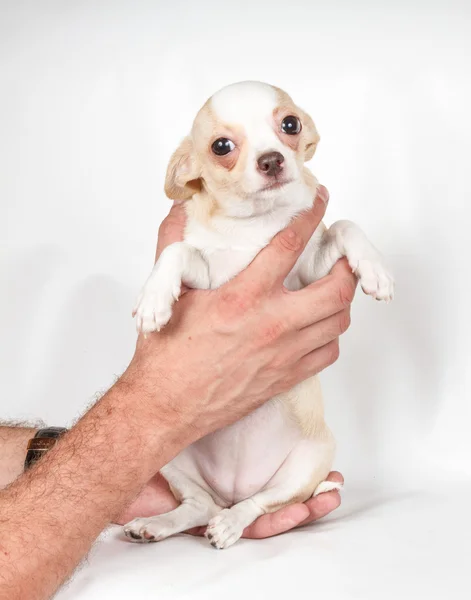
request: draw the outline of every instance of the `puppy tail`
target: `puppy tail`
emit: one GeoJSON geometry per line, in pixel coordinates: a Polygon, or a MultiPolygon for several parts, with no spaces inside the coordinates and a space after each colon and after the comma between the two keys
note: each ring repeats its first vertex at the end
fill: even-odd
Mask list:
{"type": "Polygon", "coordinates": [[[327,481],[322,481],[316,488],[313,494],[313,498],[314,497],[322,493],[324,493],[336,490],[339,491],[343,489],[343,484],[339,482],[328,481],[326,480],[327,481]]]}

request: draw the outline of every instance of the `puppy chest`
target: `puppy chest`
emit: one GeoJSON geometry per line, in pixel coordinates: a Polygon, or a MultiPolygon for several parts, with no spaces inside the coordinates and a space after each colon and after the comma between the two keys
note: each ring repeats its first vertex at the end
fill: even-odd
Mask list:
{"type": "Polygon", "coordinates": [[[211,288],[214,289],[219,287],[234,277],[247,267],[259,251],[258,249],[237,250],[231,249],[227,250],[206,248],[201,250],[202,254],[208,265],[210,276],[211,288]]]}

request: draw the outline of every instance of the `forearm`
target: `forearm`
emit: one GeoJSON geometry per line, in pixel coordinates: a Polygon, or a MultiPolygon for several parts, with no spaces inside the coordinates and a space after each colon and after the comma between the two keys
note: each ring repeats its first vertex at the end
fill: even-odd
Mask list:
{"type": "Polygon", "coordinates": [[[28,441],[34,436],[37,430],[33,428],[18,426],[6,425],[4,426],[0,425],[0,489],[5,487],[16,479],[23,471],[24,462],[26,454],[28,441]]]}
{"type": "Polygon", "coordinates": [[[168,419],[160,421],[155,406],[151,410],[142,398],[142,392],[131,385],[119,382],[80,420],[38,463],[0,494],[0,599],[16,600],[49,598],[57,588],[71,573],[104,527],[121,513],[152,475],[180,449],[179,429],[171,426],[168,419]]]}

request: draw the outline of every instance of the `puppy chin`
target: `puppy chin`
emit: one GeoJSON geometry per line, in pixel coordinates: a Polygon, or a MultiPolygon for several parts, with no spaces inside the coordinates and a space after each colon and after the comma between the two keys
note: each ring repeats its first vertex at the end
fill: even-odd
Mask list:
{"type": "Polygon", "coordinates": [[[293,203],[300,204],[303,209],[305,207],[307,195],[301,192],[304,190],[308,191],[303,181],[296,179],[291,179],[266,188],[259,191],[257,195],[259,199],[264,201],[271,200],[273,207],[282,206],[293,205],[293,203]]]}
{"type": "Polygon", "coordinates": [[[264,193],[275,192],[294,182],[294,179],[285,179],[283,180],[278,180],[270,183],[270,182],[260,188],[257,193],[262,194],[264,193]]]}
{"type": "Polygon", "coordinates": [[[258,183],[258,189],[251,191],[245,191],[240,195],[236,193],[234,196],[230,195],[224,199],[220,197],[218,202],[225,217],[246,218],[251,218],[266,215],[280,209],[284,209],[289,208],[293,215],[312,206],[313,196],[308,187],[301,179],[290,179],[275,186],[271,185],[269,186],[258,183]]]}

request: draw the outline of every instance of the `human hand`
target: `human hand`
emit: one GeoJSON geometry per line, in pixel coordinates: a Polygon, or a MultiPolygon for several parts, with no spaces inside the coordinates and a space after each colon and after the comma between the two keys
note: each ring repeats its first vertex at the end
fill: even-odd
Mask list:
{"type": "MultiPolygon", "coordinates": [[[[270,514],[263,515],[245,529],[243,537],[257,539],[274,536],[285,532],[298,526],[304,525],[322,518],[334,510],[340,505],[341,499],[338,491],[332,491],[315,496],[304,503],[295,503],[270,514]]],[[[157,473],[146,486],[131,505],[117,521],[118,525],[123,525],[139,517],[150,517],[168,512],[177,507],[178,503],[171,492],[167,483],[163,476],[157,473]]],[[[343,476],[337,472],[331,472],[326,480],[343,483],[343,476]]],[[[203,535],[206,527],[198,527],[187,532],[196,535],[203,535]]]]}
{"type": "MultiPolygon", "coordinates": [[[[350,321],[350,306],[357,281],[345,261],[340,261],[328,276],[296,292],[288,291],[282,284],[324,215],[327,192],[322,185],[312,209],[304,213],[270,242],[243,272],[216,290],[188,290],[175,306],[172,319],[162,332],[139,338],[135,354],[122,380],[138,386],[151,418],[157,418],[162,425],[167,425],[177,440],[186,445],[214,430],[235,421],[259,406],[270,397],[287,390],[333,363],[338,358],[338,336],[348,328],[350,321]]],[[[163,240],[176,241],[181,238],[184,212],[182,207],[177,206],[172,209],[167,225],[160,232],[167,230],[163,240]]],[[[158,253],[165,242],[160,241],[158,253]]]]}
{"type": "MultiPolygon", "coordinates": [[[[345,261],[340,261],[328,276],[296,292],[290,292],[282,284],[324,215],[327,192],[322,186],[312,209],[295,219],[292,224],[273,238],[242,273],[216,290],[188,290],[175,306],[172,319],[162,332],[139,338],[133,360],[122,378],[123,382],[137,386],[149,412],[149,427],[157,418],[162,426],[167,426],[176,440],[186,445],[214,430],[235,421],[256,408],[269,398],[289,389],[333,363],[338,358],[338,337],[350,325],[350,306],[357,281],[345,261]]],[[[181,235],[182,207],[174,207],[171,212],[171,236],[181,235]]]]}
{"type": "MultiPolygon", "coordinates": [[[[339,506],[340,502],[340,495],[336,490],[310,499],[305,503],[296,503],[271,514],[261,516],[245,530],[244,537],[261,538],[279,534],[294,527],[314,521],[326,515],[339,506]]],[[[117,521],[120,524],[124,524],[137,517],[144,517],[161,514],[173,510],[178,504],[170,490],[166,481],[158,472],[148,483],[136,499],[117,521]]],[[[156,261],[164,248],[170,244],[182,240],[186,218],[186,213],[183,204],[175,204],[160,226],[156,254],[156,261]]],[[[341,473],[333,472],[327,478],[333,481],[344,482],[341,473]]],[[[189,532],[202,535],[205,528],[198,528],[189,532]]]]}

